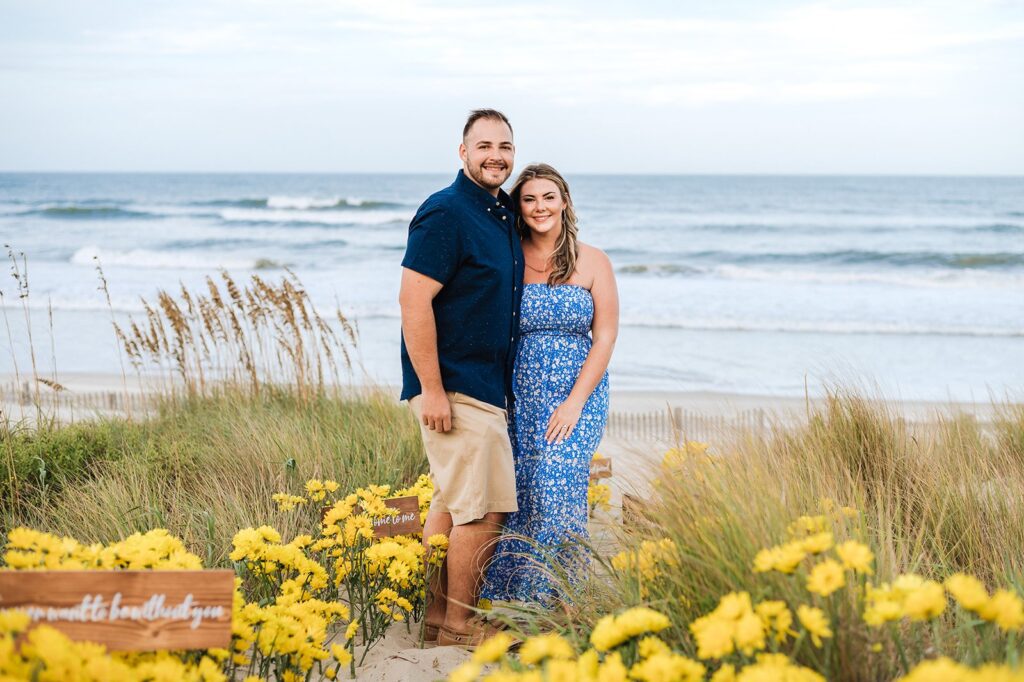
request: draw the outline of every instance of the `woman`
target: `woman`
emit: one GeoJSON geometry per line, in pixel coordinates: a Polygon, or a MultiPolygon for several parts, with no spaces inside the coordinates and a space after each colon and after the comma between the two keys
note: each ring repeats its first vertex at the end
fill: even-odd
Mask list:
{"type": "Polygon", "coordinates": [[[566,180],[550,165],[536,164],[523,169],[510,193],[518,212],[517,224],[526,264],[520,319],[520,339],[513,376],[514,406],[510,423],[510,438],[514,451],[519,512],[510,513],[487,574],[481,597],[495,601],[549,602],[559,596],[552,574],[564,574],[574,582],[586,560],[579,541],[587,538],[589,463],[602,437],[608,410],[608,380],[606,371],[618,331],[618,298],[612,265],[603,251],[577,241],[577,221],[566,180]]]}

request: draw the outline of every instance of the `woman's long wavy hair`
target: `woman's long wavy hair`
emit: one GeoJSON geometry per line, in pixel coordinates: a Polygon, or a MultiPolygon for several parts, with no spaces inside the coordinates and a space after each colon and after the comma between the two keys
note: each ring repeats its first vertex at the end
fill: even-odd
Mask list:
{"type": "Polygon", "coordinates": [[[577,220],[567,182],[559,172],[548,164],[531,164],[522,170],[511,188],[510,195],[517,210],[516,229],[520,237],[525,240],[530,239],[530,230],[523,220],[519,210],[522,187],[526,182],[536,179],[544,179],[552,181],[557,186],[566,205],[561,214],[562,229],[552,256],[553,269],[548,278],[547,285],[552,286],[568,282],[574,272],[579,253],[577,238],[578,231],[577,220]]]}

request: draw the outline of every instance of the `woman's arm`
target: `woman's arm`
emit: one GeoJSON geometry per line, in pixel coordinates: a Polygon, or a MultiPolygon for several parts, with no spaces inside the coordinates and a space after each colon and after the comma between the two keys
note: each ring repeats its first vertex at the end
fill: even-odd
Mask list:
{"type": "Polygon", "coordinates": [[[588,246],[594,279],[590,290],[594,303],[594,312],[592,324],[592,346],[568,397],[555,411],[549,421],[546,437],[546,441],[560,443],[573,432],[582,412],[583,406],[602,379],[609,363],[618,333],[619,309],[617,289],[613,269],[609,259],[602,251],[588,246]],[[564,433],[560,433],[564,424],[568,427],[564,433]]]}

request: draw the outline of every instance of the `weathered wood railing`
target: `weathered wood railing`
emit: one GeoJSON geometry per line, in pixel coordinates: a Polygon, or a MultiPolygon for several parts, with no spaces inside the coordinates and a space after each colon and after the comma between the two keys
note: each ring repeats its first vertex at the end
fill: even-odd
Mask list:
{"type": "Polygon", "coordinates": [[[24,382],[20,385],[12,382],[0,386],[0,402],[12,403],[24,406],[33,406],[37,404],[43,409],[64,409],[85,412],[97,411],[128,412],[144,411],[153,408],[156,402],[155,394],[136,391],[101,391],[83,392],[63,390],[57,390],[45,385],[40,385],[37,390],[30,382],[24,382]]]}
{"type": "MultiPolygon", "coordinates": [[[[757,409],[741,411],[729,416],[701,414],[677,406],[648,412],[628,412],[614,411],[609,414],[606,430],[608,436],[627,439],[676,441],[683,440],[706,440],[730,430],[741,430],[764,434],[769,425],[765,410],[757,409]]],[[[41,384],[38,389],[28,382],[19,385],[12,382],[0,386],[0,402],[25,406],[39,405],[46,410],[68,410],[75,416],[86,416],[94,412],[113,412],[142,413],[155,407],[157,400],[156,394],[137,391],[104,391],[82,392],[55,389],[41,384]]]]}
{"type": "Polygon", "coordinates": [[[644,412],[613,412],[609,414],[606,430],[607,435],[625,439],[662,440],[674,441],[687,440],[704,440],[731,430],[739,430],[763,433],[768,427],[768,417],[763,409],[755,409],[738,412],[731,416],[709,415],[687,410],[679,406],[656,411],[644,412]]]}

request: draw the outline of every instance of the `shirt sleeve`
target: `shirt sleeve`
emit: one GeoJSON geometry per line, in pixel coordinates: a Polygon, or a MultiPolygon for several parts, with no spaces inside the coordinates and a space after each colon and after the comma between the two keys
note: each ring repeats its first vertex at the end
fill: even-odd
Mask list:
{"type": "Polygon", "coordinates": [[[451,280],[461,259],[460,241],[458,237],[458,224],[451,219],[443,208],[434,207],[420,210],[413,219],[410,225],[406,251],[401,266],[415,271],[445,285],[451,280]]]}

